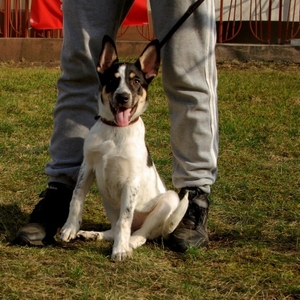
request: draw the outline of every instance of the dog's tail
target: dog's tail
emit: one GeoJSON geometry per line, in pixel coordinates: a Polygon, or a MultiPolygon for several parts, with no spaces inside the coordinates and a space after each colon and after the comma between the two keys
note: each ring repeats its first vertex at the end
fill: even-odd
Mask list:
{"type": "Polygon", "coordinates": [[[164,224],[162,236],[164,237],[162,238],[168,238],[168,235],[172,233],[177,227],[181,221],[185,214],[187,210],[189,202],[188,197],[188,191],[180,202],[178,206],[174,211],[168,218],[164,224]]]}

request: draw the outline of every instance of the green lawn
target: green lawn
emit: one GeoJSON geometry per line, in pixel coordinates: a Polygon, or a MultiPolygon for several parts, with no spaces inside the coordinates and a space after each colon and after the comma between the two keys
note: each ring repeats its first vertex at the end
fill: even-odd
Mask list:
{"type": "MultiPolygon", "coordinates": [[[[150,242],[135,251],[132,259],[121,263],[110,262],[111,243],[105,242],[86,242],[78,241],[68,244],[58,243],[57,247],[31,248],[10,245],[18,229],[26,223],[30,213],[38,200],[38,195],[46,186],[47,178],[44,173],[44,165],[49,160],[48,147],[52,126],[52,113],[56,99],[56,81],[60,71],[57,66],[32,65],[28,63],[12,64],[0,63],[0,276],[0,299],[214,299],[300,299],[300,93],[300,69],[298,64],[240,63],[219,63],[219,101],[220,137],[219,175],[211,196],[211,208],[209,218],[210,243],[206,249],[190,249],[186,254],[173,253],[161,242],[150,242]]],[[[161,76],[153,81],[150,91],[150,107],[143,117],[147,131],[147,143],[157,167],[168,187],[172,188],[171,177],[171,150],[169,144],[169,124],[167,102],[161,87],[161,76]]],[[[95,229],[108,226],[97,190],[94,185],[86,201],[82,227],[95,229]]]]}

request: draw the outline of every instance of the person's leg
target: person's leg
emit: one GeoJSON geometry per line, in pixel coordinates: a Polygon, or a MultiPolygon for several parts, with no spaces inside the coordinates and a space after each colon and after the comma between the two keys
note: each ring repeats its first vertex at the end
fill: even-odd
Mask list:
{"type": "Polygon", "coordinates": [[[132,1],[123,1],[119,0],[109,1],[98,0],[86,1],[75,1],[63,0],[64,22],[64,37],[61,60],[62,74],[58,81],[58,96],[57,103],[54,113],[54,131],[51,139],[50,152],[52,161],[47,164],[46,169],[46,174],[50,177],[49,182],[60,182],[71,186],[75,185],[80,165],[83,157],[82,151],[84,138],[91,127],[95,122],[94,118],[97,114],[99,81],[96,68],[101,50],[103,35],[108,34],[115,40],[118,29],[130,6],[132,1]]]}
{"type": "MultiPolygon", "coordinates": [[[[182,189],[180,195],[189,190],[190,205],[186,215],[178,229],[173,234],[174,242],[178,244],[178,249],[184,251],[189,246],[199,246],[207,243],[208,237],[206,230],[206,222],[209,203],[208,198],[211,186],[215,181],[217,173],[218,138],[217,99],[217,75],[215,57],[215,46],[216,38],[214,2],[207,0],[193,13],[171,38],[162,49],[162,69],[164,89],[168,97],[171,123],[171,143],[173,155],[173,182],[176,188],[182,189]]],[[[151,0],[151,6],[155,32],[157,37],[160,41],[194,1],[190,0],[175,1],[171,2],[164,0],[151,0]]]]}
{"type": "Polygon", "coordinates": [[[99,0],[84,1],[80,0],[63,0],[64,22],[64,37],[61,58],[61,64],[62,74],[58,81],[58,96],[54,116],[54,127],[50,147],[51,162],[46,165],[46,173],[49,177],[49,188],[41,195],[42,199],[35,208],[30,217],[30,224],[20,229],[17,235],[16,242],[28,244],[42,244],[51,243],[58,227],[62,226],[68,216],[69,204],[76,181],[79,169],[83,156],[83,141],[89,130],[95,122],[94,118],[97,114],[99,81],[96,69],[102,45],[102,39],[105,34],[109,35],[115,40],[117,31],[134,0],[115,0],[111,1],[99,0]],[[31,223],[37,223],[32,226],[31,223]]]}

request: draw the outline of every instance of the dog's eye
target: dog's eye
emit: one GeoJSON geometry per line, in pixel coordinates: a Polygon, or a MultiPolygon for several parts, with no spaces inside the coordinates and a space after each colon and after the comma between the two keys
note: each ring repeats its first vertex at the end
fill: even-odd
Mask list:
{"type": "Polygon", "coordinates": [[[140,80],[138,78],[134,78],[133,81],[133,85],[139,85],[140,84],[140,80]]]}

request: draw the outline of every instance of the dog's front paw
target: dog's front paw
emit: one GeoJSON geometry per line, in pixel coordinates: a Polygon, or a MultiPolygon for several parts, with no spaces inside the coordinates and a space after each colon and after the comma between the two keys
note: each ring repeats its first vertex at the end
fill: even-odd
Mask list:
{"type": "Polygon", "coordinates": [[[76,235],[79,229],[79,226],[76,226],[66,223],[61,230],[60,235],[61,240],[65,242],[71,242],[69,241],[76,238],[76,235]]]}
{"type": "Polygon", "coordinates": [[[111,258],[112,261],[125,261],[123,260],[128,259],[132,257],[132,249],[130,249],[130,250],[122,252],[116,252],[116,253],[113,251],[111,258]]]}

